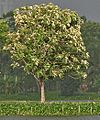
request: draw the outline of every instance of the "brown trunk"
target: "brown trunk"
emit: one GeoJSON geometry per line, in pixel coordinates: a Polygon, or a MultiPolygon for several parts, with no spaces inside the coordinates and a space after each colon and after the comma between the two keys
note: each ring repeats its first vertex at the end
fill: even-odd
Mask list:
{"type": "Polygon", "coordinates": [[[45,84],[43,79],[40,79],[40,91],[41,103],[44,103],[45,101],[45,84]]]}

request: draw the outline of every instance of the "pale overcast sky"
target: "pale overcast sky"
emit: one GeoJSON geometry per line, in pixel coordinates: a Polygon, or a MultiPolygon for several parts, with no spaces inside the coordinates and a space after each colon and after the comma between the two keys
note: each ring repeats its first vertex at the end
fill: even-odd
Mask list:
{"type": "Polygon", "coordinates": [[[11,9],[16,9],[14,8],[26,5],[35,4],[45,3],[52,2],[59,5],[60,7],[65,8],[71,8],[69,9],[77,11],[81,16],[86,16],[88,19],[93,20],[100,22],[100,0],[0,0],[0,2],[7,1],[9,2],[7,3],[9,7],[8,9],[10,10],[11,9]]]}

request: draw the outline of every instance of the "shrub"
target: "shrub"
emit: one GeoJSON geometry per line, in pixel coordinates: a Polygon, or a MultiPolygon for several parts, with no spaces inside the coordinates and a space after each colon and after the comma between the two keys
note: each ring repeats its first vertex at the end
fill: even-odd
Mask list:
{"type": "Polygon", "coordinates": [[[22,101],[24,102],[18,101],[20,102],[17,101],[13,102],[0,102],[0,116],[10,116],[14,115],[27,116],[65,116],[86,115],[95,115],[100,114],[100,103],[98,102],[90,102],[84,103],[66,102],[68,103],[57,102],[55,103],[53,102],[42,104],[38,102],[30,102],[22,101]]]}

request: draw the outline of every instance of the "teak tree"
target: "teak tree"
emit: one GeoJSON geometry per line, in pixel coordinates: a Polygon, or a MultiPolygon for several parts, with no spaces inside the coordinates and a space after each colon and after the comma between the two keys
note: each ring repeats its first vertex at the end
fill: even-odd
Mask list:
{"type": "Polygon", "coordinates": [[[22,7],[13,11],[14,15],[16,30],[12,32],[12,31],[8,34],[10,41],[5,45],[5,49],[9,50],[12,58],[14,62],[13,65],[15,66],[19,66],[23,67],[26,72],[33,74],[38,81],[40,86],[41,99],[41,103],[45,103],[45,93],[44,86],[45,80],[47,80],[50,78],[58,77],[62,78],[66,72],[67,73],[71,75],[69,76],[75,76],[86,77],[86,70],[88,67],[88,58],[89,56],[82,40],[80,29],[81,20],[77,13],[68,9],[63,10],[57,6],[51,3],[50,3],[46,5],[45,4],[37,5],[22,7]]]}

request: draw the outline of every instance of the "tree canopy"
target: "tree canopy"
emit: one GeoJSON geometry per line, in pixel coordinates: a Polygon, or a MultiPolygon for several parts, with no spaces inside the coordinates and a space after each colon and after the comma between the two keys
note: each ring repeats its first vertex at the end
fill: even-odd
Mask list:
{"type": "Polygon", "coordinates": [[[65,73],[69,73],[74,75],[78,75],[82,77],[86,77],[86,71],[88,64],[87,59],[88,61],[88,54],[82,40],[80,29],[81,20],[77,13],[68,9],[63,10],[57,6],[51,3],[47,5],[44,4],[22,7],[18,9],[14,10],[14,16],[16,28],[16,30],[12,32],[9,32],[10,42],[6,45],[6,49],[8,49],[14,61],[14,66],[19,66],[24,67],[25,70],[30,73],[30,72],[37,78],[49,79],[50,77],[54,77],[58,76],[60,77],[64,76],[65,73]]]}

